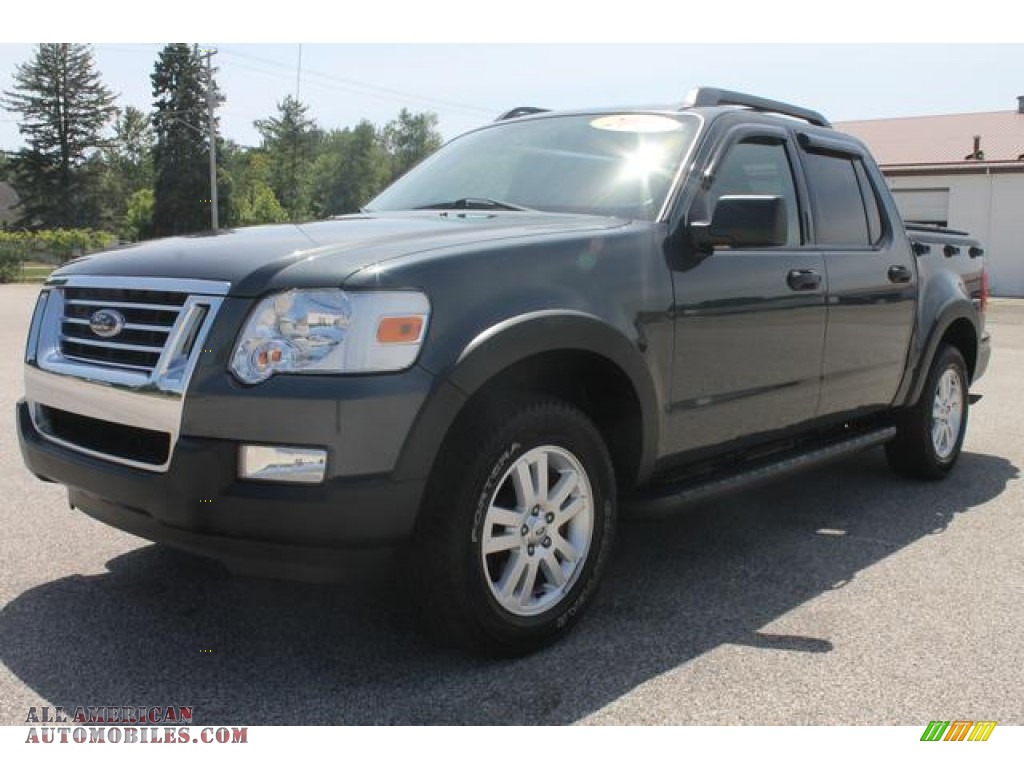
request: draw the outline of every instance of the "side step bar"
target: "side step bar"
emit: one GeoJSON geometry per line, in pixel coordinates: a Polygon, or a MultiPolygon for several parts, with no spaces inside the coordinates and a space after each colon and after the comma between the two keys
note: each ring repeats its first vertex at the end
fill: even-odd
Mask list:
{"type": "Polygon", "coordinates": [[[683,506],[721,494],[741,489],[820,465],[887,442],[896,437],[896,427],[889,426],[863,433],[851,438],[842,439],[800,451],[782,454],[759,464],[749,465],[729,474],[656,486],[645,490],[638,495],[621,499],[621,503],[624,513],[648,516],[662,516],[678,511],[683,506]]]}

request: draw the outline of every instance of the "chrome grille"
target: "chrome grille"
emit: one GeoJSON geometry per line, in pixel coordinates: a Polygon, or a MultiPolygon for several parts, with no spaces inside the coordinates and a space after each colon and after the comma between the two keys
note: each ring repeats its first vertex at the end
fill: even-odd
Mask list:
{"type": "Polygon", "coordinates": [[[46,439],[84,454],[143,469],[162,472],[170,466],[181,425],[185,392],[217,313],[230,287],[229,283],[205,280],[56,274],[44,286],[33,317],[26,354],[25,389],[34,424],[46,439]],[[121,316],[111,323],[110,316],[91,322],[94,314],[106,308],[121,316]]]}
{"type": "Polygon", "coordinates": [[[93,364],[138,371],[148,374],[154,370],[166,345],[169,336],[188,298],[188,293],[118,288],[75,287],[64,289],[64,314],[61,321],[60,351],[64,358],[93,364]],[[90,319],[95,312],[103,309],[114,309],[124,317],[125,323],[122,331],[110,339],[101,337],[90,328],[90,319]]]}

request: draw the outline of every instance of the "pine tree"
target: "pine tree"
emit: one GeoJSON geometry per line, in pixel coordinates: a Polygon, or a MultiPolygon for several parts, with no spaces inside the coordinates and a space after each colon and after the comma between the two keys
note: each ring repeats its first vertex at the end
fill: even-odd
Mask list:
{"type": "MultiPolygon", "coordinates": [[[[210,229],[210,202],[208,123],[206,97],[207,77],[199,50],[182,43],[167,45],[159,54],[151,76],[155,109],[152,118],[156,139],[153,155],[155,179],[154,188],[153,233],[157,236],[189,233],[210,229]]],[[[226,190],[219,190],[219,214],[223,219],[228,207],[226,190]]],[[[216,83],[210,85],[216,92],[216,83]]]]}
{"type": "Polygon", "coordinates": [[[109,202],[110,226],[126,239],[137,239],[140,229],[135,224],[136,216],[129,222],[126,216],[136,194],[141,191],[146,191],[152,200],[153,174],[152,159],[154,136],[148,115],[133,106],[128,106],[123,110],[119,110],[113,124],[113,136],[106,144],[101,153],[103,186],[109,202]]]}
{"type": "Polygon", "coordinates": [[[310,211],[309,190],[310,172],[322,134],[315,121],[308,116],[308,106],[289,95],[277,105],[278,115],[265,120],[254,121],[254,126],[261,135],[263,146],[269,160],[269,184],[278,200],[294,221],[307,217],[310,211]]]}
{"type": "Polygon", "coordinates": [[[27,145],[12,160],[14,184],[22,200],[22,219],[18,225],[31,228],[82,227],[97,226],[104,208],[95,151],[103,144],[102,133],[114,112],[114,96],[102,83],[95,67],[91,47],[86,44],[38,44],[32,61],[17,66],[14,76],[14,89],[4,92],[3,106],[21,115],[19,130],[27,145]]]}
{"type": "Polygon", "coordinates": [[[154,144],[154,135],[149,116],[135,107],[129,105],[123,110],[119,110],[113,125],[114,136],[108,143],[103,152],[103,158],[106,165],[119,178],[126,199],[139,189],[151,187],[153,183],[152,155],[154,144]]]}

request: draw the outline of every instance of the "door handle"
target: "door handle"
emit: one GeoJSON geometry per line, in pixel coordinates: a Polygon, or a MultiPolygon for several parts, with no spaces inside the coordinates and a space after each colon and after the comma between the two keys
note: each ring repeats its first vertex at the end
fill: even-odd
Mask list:
{"type": "Polygon", "coordinates": [[[905,266],[899,265],[892,265],[888,271],[888,279],[893,283],[908,283],[912,280],[913,274],[911,270],[905,266]]]}
{"type": "Polygon", "coordinates": [[[792,290],[797,291],[810,291],[817,290],[821,284],[821,275],[813,269],[796,269],[790,271],[787,276],[787,283],[792,290]]]}

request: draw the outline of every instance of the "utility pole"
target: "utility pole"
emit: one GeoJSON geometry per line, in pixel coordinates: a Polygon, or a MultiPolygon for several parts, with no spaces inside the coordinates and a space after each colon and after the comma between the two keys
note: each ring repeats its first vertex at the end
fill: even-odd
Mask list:
{"type": "Polygon", "coordinates": [[[214,233],[219,232],[218,209],[218,196],[216,150],[216,134],[215,111],[217,104],[217,99],[215,91],[213,77],[212,56],[217,53],[217,49],[205,49],[203,56],[206,60],[207,86],[206,90],[208,114],[209,158],[211,218],[211,228],[214,233]]]}

